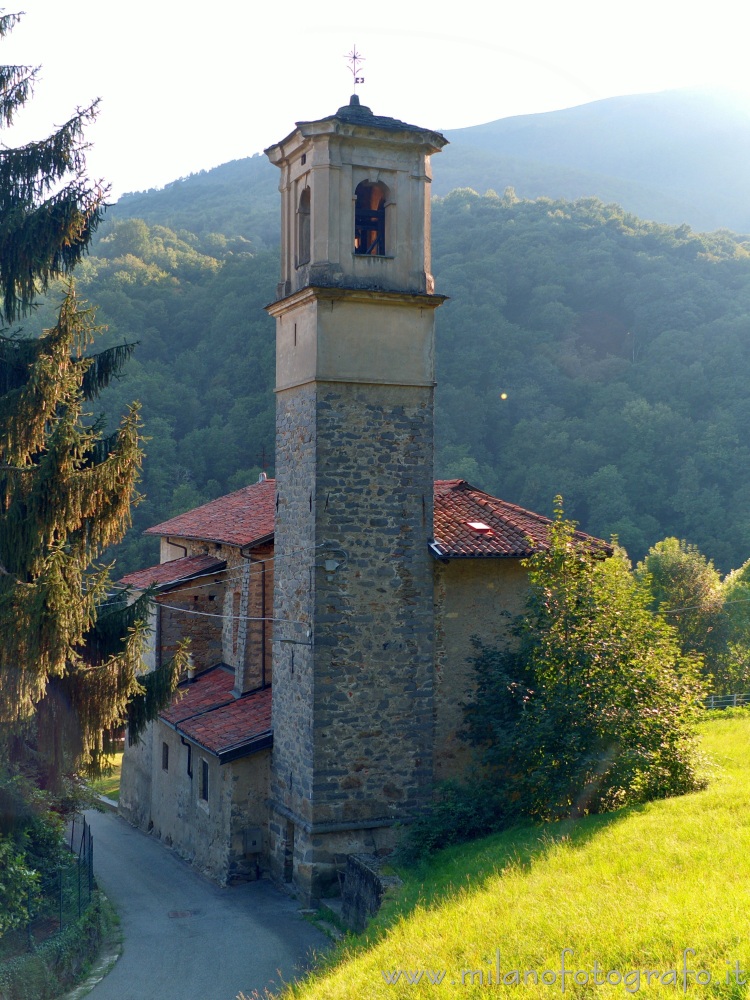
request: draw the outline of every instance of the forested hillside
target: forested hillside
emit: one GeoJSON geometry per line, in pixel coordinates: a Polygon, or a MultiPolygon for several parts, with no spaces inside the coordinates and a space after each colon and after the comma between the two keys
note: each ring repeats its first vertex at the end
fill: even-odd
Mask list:
{"type": "MultiPolygon", "coordinates": [[[[750,423],[750,242],[725,230],[708,235],[643,220],[594,198],[575,201],[476,193],[464,187],[433,201],[433,267],[439,291],[451,297],[437,314],[437,476],[461,476],[507,499],[549,514],[555,494],[564,494],[566,513],[599,536],[616,532],[634,559],[667,534],[694,542],[726,572],[750,557],[750,466],[746,433],[750,423]]],[[[262,468],[274,469],[274,325],[262,308],[276,296],[279,212],[276,171],[262,155],[177,181],[161,190],[126,196],[112,209],[77,277],[80,292],[98,306],[98,320],[109,327],[107,342],[139,341],[134,358],[106,403],[114,410],[139,397],[149,440],[142,484],[145,501],[134,511],[134,527],[118,554],[122,573],[157,560],[156,544],[140,534],[147,526],[251,481],[262,468]]],[[[713,218],[725,208],[746,219],[750,183],[741,153],[750,141],[742,112],[703,95],[665,94],[603,101],[568,111],[501,121],[451,134],[454,143],[434,161],[435,189],[445,191],[450,183],[498,187],[518,175],[523,192],[596,191],[617,164],[619,192],[645,197],[657,218],[670,218],[685,200],[713,218]]],[[[38,327],[54,322],[51,302],[36,317],[38,327]]]]}
{"type": "MultiPolygon", "coordinates": [[[[437,476],[461,476],[513,502],[549,513],[555,493],[563,493],[567,513],[596,535],[618,534],[634,559],[667,534],[689,539],[727,571],[750,556],[750,459],[746,430],[750,423],[750,257],[747,246],[729,233],[698,235],[687,228],[646,223],[598,201],[529,201],[459,190],[433,204],[433,266],[439,290],[451,297],[437,315],[437,476]]],[[[99,306],[98,319],[109,326],[108,341],[136,340],[140,343],[122,381],[108,393],[121,403],[139,397],[149,440],[142,487],[147,499],[135,510],[135,526],[120,555],[122,572],[158,559],[154,543],[139,536],[145,527],[253,480],[264,465],[272,472],[274,437],[274,326],[262,308],[275,297],[277,254],[239,236],[180,232],[128,219],[109,222],[79,273],[79,291],[99,306]]]]}
{"type": "MultiPolygon", "coordinates": [[[[450,143],[433,161],[433,193],[441,197],[464,185],[481,193],[514,187],[519,197],[531,199],[543,196],[571,200],[592,196],[617,204],[643,218],[676,224],[686,223],[701,231],[725,227],[741,232],[750,232],[750,174],[745,167],[750,157],[750,101],[719,91],[676,91],[611,98],[560,111],[512,117],[445,133],[450,143]]],[[[258,154],[174,181],[162,189],[122,197],[112,214],[199,233],[216,232],[251,239],[256,247],[275,246],[278,240],[278,173],[263,154],[258,154]]],[[[379,114],[393,109],[373,108],[379,114]]]]}
{"type": "Polygon", "coordinates": [[[688,230],[643,222],[597,200],[520,202],[458,190],[436,206],[434,233],[435,269],[442,289],[453,296],[439,314],[437,435],[440,473],[465,475],[512,501],[547,512],[555,492],[563,493],[567,512],[598,536],[616,533],[634,558],[661,536],[674,535],[694,542],[724,568],[741,564],[750,553],[748,434],[750,403],[745,387],[750,371],[750,256],[747,248],[728,233],[697,235],[688,230]]]}

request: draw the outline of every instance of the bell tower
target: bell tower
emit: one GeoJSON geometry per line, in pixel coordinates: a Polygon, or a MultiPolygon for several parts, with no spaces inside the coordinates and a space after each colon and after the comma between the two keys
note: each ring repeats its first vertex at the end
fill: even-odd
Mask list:
{"type": "Polygon", "coordinates": [[[275,585],[274,614],[278,622],[274,661],[270,852],[277,875],[293,882],[310,902],[330,892],[347,853],[386,851],[394,842],[393,825],[410,817],[430,800],[433,776],[433,570],[428,544],[432,536],[433,470],[434,312],[445,298],[435,294],[430,267],[430,157],[447,143],[441,134],[373,113],[356,98],[326,119],[299,123],[289,136],[265,152],[280,169],[282,216],[281,279],[269,313],[276,318],[277,369],[275,585]]]}

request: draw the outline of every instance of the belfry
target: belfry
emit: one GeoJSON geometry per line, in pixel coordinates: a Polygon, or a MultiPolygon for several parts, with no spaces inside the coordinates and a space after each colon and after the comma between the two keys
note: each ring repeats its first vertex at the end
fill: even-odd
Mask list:
{"type": "Polygon", "coordinates": [[[269,858],[276,875],[294,883],[311,902],[328,892],[347,853],[386,851],[394,842],[394,827],[429,802],[434,778],[434,652],[433,482],[434,313],[445,297],[435,294],[430,267],[430,157],[447,143],[441,134],[373,113],[354,96],[349,104],[322,120],[298,123],[292,133],[265,152],[281,172],[281,277],[275,302],[267,308],[276,321],[276,481],[273,720],[274,741],[271,764],[269,858]]]}

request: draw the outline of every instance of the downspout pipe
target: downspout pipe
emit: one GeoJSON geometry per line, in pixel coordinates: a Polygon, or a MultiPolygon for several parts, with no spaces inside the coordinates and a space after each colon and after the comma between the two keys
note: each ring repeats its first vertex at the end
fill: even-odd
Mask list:
{"type": "MultiPolygon", "coordinates": [[[[257,561],[260,566],[261,572],[261,616],[262,620],[261,625],[261,690],[267,686],[266,671],[266,658],[267,654],[266,631],[266,560],[262,559],[257,561]]],[[[241,557],[249,562],[252,568],[253,563],[252,552],[246,552],[244,547],[240,547],[239,552],[241,557]]]]}
{"type": "Polygon", "coordinates": [[[167,536],[166,539],[166,543],[174,547],[180,548],[183,550],[183,554],[186,559],[187,555],[187,547],[173,541],[167,536]]]}

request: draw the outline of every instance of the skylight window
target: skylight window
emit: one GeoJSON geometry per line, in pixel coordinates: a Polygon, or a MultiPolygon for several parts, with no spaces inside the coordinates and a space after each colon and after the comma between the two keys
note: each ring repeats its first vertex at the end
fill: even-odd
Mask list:
{"type": "Polygon", "coordinates": [[[475,531],[484,534],[491,533],[492,530],[490,526],[485,523],[481,521],[467,521],[467,525],[475,531]]]}

